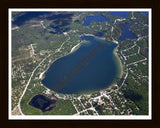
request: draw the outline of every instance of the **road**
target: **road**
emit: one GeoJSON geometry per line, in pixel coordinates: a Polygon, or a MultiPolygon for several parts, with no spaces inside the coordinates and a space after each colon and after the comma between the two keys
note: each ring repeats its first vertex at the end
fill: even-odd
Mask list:
{"type": "Polygon", "coordinates": [[[127,64],[127,66],[138,63],[142,62],[148,59],[146,58],[135,62],[133,62],[129,64],[127,64]]]}
{"type": "Polygon", "coordinates": [[[30,57],[32,57],[34,54],[34,49],[32,43],[31,45],[31,49],[32,49],[30,57]]]}
{"type": "Polygon", "coordinates": [[[76,114],[79,113],[79,112],[76,106],[73,102],[74,101],[71,101],[73,105],[77,112],[76,114]]]}
{"type": "MultiPolygon", "coordinates": [[[[76,106],[73,102],[72,100],[72,103],[75,108],[77,112],[75,115],[79,115],[81,112],[85,112],[85,110],[88,114],[87,110],[92,110],[96,112],[96,116],[97,115],[99,115],[97,111],[95,110],[95,106],[94,108],[91,101],[90,101],[91,99],[102,98],[100,97],[104,96],[108,98],[108,95],[106,94],[109,94],[115,91],[117,91],[124,85],[126,78],[127,80],[128,74],[128,66],[127,68],[127,72],[121,85],[119,88],[112,91],[106,93],[105,90],[100,96],[89,99],[88,103],[89,102],[91,105],[91,107],[87,109],[85,109],[79,112],[76,106]]],[[[42,60],[32,72],[30,77],[21,96],[18,103],[18,108],[22,116],[23,115],[24,115],[21,109],[21,101],[27,89],[34,74],[34,73],[37,69],[50,55],[50,53],[47,57],[42,60]]],[[[124,58],[126,58],[126,57],[122,52],[122,51],[126,51],[131,49],[135,47],[136,46],[137,46],[136,42],[134,42],[134,45],[132,47],[122,50],[121,53],[124,58]]],[[[55,53],[58,52],[60,52],[61,49],[65,43],[66,42],[70,39],[70,37],[65,41],[64,41],[60,47],[60,48],[57,49],[55,53]]],[[[133,64],[134,64],[147,60],[147,58],[145,58],[145,59],[134,62],[131,63],[126,66],[133,64]]],[[[116,21],[122,21],[126,19],[116,19],[114,23],[116,23],[116,21]]],[[[112,35],[114,28],[112,25],[111,31],[111,35],[112,35]]],[[[43,21],[40,22],[43,28],[47,28],[43,25],[43,21]]],[[[119,44],[117,43],[119,42],[112,38],[113,42],[119,44]]],[[[79,100],[80,102],[83,107],[85,108],[85,107],[81,101],[79,98],[79,100]]],[[[138,55],[140,51],[140,48],[138,45],[138,55]]],[[[94,36],[91,34],[85,34],[83,35],[94,36]]],[[[34,54],[34,50],[32,45],[31,43],[31,47],[34,54]]],[[[113,103],[109,97],[111,103],[112,102],[113,104],[114,107],[114,103],[113,103]]],[[[139,40],[139,39],[140,38],[136,39],[139,40]]]]}
{"type": "Polygon", "coordinates": [[[33,54],[34,56],[34,49],[32,43],[31,46],[33,54]]]}
{"type": "MultiPolygon", "coordinates": [[[[78,115],[83,112],[87,112],[88,113],[87,109],[88,110],[91,110],[95,112],[97,116],[98,115],[99,115],[95,108],[93,106],[90,100],[92,99],[89,99],[89,103],[91,104],[91,107],[83,110],[82,111],[78,111],[75,105],[73,104],[75,108],[77,111],[77,113],[73,115],[78,115]]],[[[82,104],[82,103],[81,102],[81,104],[82,104]]],[[[85,107],[84,106],[84,108],[85,108],[85,107]]]]}
{"type": "MultiPolygon", "coordinates": [[[[30,77],[23,92],[19,100],[18,104],[18,108],[22,116],[23,115],[24,115],[21,109],[20,104],[23,97],[29,85],[33,75],[34,75],[34,73],[41,64],[50,56],[50,53],[47,57],[42,60],[32,72],[30,77]]],[[[65,42],[67,42],[70,38],[70,37],[64,42],[63,42],[61,46],[59,47],[61,48],[58,48],[58,51],[57,49],[55,53],[60,51],[65,42]]],[[[34,50],[32,46],[32,43],[31,46],[32,50],[34,50]]],[[[43,22],[42,20],[41,22],[43,22]]]]}
{"type": "Polygon", "coordinates": [[[56,52],[60,52],[61,49],[64,44],[69,40],[70,40],[70,36],[66,41],[64,41],[60,47],[60,48],[57,49],[56,52]]]}
{"type": "MultiPolygon", "coordinates": [[[[87,109],[85,109],[81,111],[76,113],[75,115],[79,115],[80,113],[85,112],[88,110],[92,110],[96,112],[97,116],[98,114],[94,107],[93,106],[91,101],[89,100],[93,99],[94,100],[99,99],[103,96],[109,99],[113,106],[114,106],[118,109],[115,105],[114,103],[109,96],[110,96],[109,94],[119,90],[121,88],[122,88],[128,76],[128,66],[134,64],[142,62],[148,59],[146,57],[145,59],[139,60],[135,62],[133,62],[129,64],[126,65],[127,69],[126,70],[126,74],[122,83],[119,88],[118,88],[114,90],[109,91],[111,92],[102,91],[100,96],[94,97],[95,98],[91,98],[87,101],[91,104],[91,107],[87,109]]],[[[127,60],[126,56],[127,57],[133,56],[140,53],[140,46],[138,46],[136,41],[133,43],[135,44],[130,47],[121,51],[121,54],[124,59],[127,60]],[[137,53],[129,54],[131,55],[125,56],[123,53],[123,51],[127,51],[135,47],[136,45],[138,48],[138,49],[137,53]]],[[[116,23],[116,21],[122,21],[126,19],[116,19],[114,22],[115,25],[116,23]]],[[[112,41],[117,44],[118,44],[118,40],[117,42],[112,36],[112,41]]],[[[112,35],[114,28],[112,25],[111,32],[111,37],[112,35]]],[[[132,19],[136,19],[135,18],[132,12],[132,19]]],[[[136,40],[138,41],[142,38],[144,37],[140,37],[136,40]]]]}
{"type": "Polygon", "coordinates": [[[43,21],[40,21],[40,23],[44,29],[46,28],[43,23],[43,21]]]}
{"type": "Polygon", "coordinates": [[[32,72],[32,73],[29,79],[23,92],[19,100],[18,105],[19,110],[22,116],[23,115],[24,115],[21,109],[20,104],[23,97],[29,85],[33,75],[34,75],[34,73],[39,66],[50,56],[50,54],[45,58],[44,58],[32,72]]]}

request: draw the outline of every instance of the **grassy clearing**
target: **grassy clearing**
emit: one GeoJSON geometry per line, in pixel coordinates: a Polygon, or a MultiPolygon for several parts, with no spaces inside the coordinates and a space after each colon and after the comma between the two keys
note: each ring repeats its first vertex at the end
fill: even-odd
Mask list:
{"type": "Polygon", "coordinates": [[[45,112],[44,115],[72,115],[76,113],[76,111],[70,100],[59,100],[55,108],[53,108],[53,110],[45,112]]]}

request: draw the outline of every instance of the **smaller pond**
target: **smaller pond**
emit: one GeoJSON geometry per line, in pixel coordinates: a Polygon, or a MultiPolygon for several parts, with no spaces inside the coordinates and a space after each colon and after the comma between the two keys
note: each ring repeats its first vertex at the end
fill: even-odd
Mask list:
{"type": "Polygon", "coordinates": [[[136,35],[130,31],[130,24],[128,23],[124,23],[126,24],[122,24],[120,25],[122,29],[121,35],[118,40],[122,40],[131,39],[135,39],[136,37],[136,35]]]}
{"type": "Polygon", "coordinates": [[[50,27],[56,30],[58,30],[58,27],[53,27],[55,26],[50,25],[50,27]]]}
{"type": "Polygon", "coordinates": [[[84,25],[86,26],[91,24],[92,21],[102,22],[105,21],[111,22],[110,21],[107,17],[103,16],[100,14],[94,14],[96,15],[87,16],[83,24],[84,25]]]}
{"type": "Polygon", "coordinates": [[[141,11],[140,13],[144,15],[148,15],[148,12],[146,11],[141,11]]]}
{"type": "Polygon", "coordinates": [[[149,49],[147,48],[145,48],[145,52],[148,53],[149,49]]]}
{"type": "Polygon", "coordinates": [[[110,14],[111,12],[111,14],[119,16],[125,18],[128,16],[129,11],[109,11],[110,14]]]}
{"type": "Polygon", "coordinates": [[[57,103],[57,99],[56,98],[52,96],[53,97],[49,98],[43,95],[39,94],[39,95],[34,96],[29,103],[29,105],[30,105],[41,110],[43,112],[52,110],[56,105],[57,103]]]}

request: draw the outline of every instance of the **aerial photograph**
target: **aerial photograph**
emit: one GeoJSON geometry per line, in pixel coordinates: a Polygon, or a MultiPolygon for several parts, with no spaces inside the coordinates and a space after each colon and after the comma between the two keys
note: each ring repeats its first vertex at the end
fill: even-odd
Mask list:
{"type": "Polygon", "coordinates": [[[10,57],[9,72],[10,81],[9,88],[9,115],[13,117],[38,116],[42,118],[48,117],[51,118],[57,116],[67,116],[72,118],[79,117],[77,118],[90,117],[103,118],[113,116],[128,117],[133,116],[148,116],[150,112],[150,93],[151,89],[150,78],[150,49],[151,45],[149,32],[150,30],[149,10],[124,10],[126,9],[118,10],[93,9],[88,10],[82,9],[77,10],[75,9],[57,9],[50,10],[24,9],[10,9],[10,19],[9,23],[10,29],[9,53],[10,57]]]}

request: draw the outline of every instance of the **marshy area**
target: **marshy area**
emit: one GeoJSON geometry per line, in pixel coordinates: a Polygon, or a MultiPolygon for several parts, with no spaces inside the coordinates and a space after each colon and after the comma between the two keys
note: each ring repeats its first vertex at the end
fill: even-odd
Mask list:
{"type": "Polygon", "coordinates": [[[58,101],[54,96],[48,97],[42,94],[39,94],[35,96],[30,100],[29,105],[33,106],[34,107],[40,109],[44,114],[44,112],[52,110],[55,106],[56,108],[56,103],[57,105],[58,101]]]}

